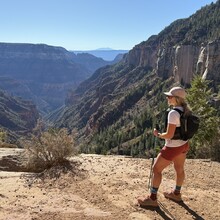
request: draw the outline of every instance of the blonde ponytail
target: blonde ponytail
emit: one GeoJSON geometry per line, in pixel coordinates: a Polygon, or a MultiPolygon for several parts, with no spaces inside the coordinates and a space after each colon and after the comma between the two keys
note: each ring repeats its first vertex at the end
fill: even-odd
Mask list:
{"type": "Polygon", "coordinates": [[[186,101],[184,101],[186,100],[180,97],[174,97],[176,98],[176,102],[178,106],[182,106],[184,111],[184,115],[187,115],[191,113],[191,111],[186,101]]]}

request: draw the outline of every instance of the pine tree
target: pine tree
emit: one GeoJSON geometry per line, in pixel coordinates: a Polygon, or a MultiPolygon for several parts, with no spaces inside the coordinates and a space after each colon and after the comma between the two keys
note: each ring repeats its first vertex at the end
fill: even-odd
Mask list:
{"type": "Polygon", "coordinates": [[[191,156],[193,155],[198,158],[199,157],[211,157],[211,150],[215,140],[219,132],[219,118],[217,115],[217,110],[210,105],[210,100],[212,96],[212,92],[209,88],[210,81],[203,79],[201,76],[197,75],[192,79],[191,86],[187,91],[188,95],[187,96],[187,100],[193,112],[200,117],[200,125],[199,129],[197,133],[193,138],[191,142],[191,156]]]}

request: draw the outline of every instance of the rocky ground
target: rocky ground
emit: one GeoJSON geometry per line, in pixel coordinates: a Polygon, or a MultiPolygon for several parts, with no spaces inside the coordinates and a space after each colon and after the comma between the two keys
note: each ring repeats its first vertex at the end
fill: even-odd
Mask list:
{"type": "Polygon", "coordinates": [[[38,220],[88,220],[92,219],[97,220],[124,220],[128,219],[135,220],[147,220],[152,219],[157,220],[164,219],[189,220],[191,219],[220,220],[220,164],[216,162],[212,162],[208,160],[186,160],[186,177],[185,184],[182,190],[183,198],[183,202],[178,204],[164,198],[162,194],[163,190],[170,190],[174,185],[175,173],[171,164],[163,173],[163,180],[159,192],[159,208],[144,209],[136,205],[136,197],[143,195],[148,194],[148,182],[150,170],[151,160],[143,159],[136,159],[128,157],[120,156],[80,155],[76,157],[70,158],[71,163],[64,167],[57,167],[43,173],[37,175],[32,173],[20,172],[18,154],[21,150],[11,149],[0,149],[0,220],[23,220],[27,219],[38,220]]]}

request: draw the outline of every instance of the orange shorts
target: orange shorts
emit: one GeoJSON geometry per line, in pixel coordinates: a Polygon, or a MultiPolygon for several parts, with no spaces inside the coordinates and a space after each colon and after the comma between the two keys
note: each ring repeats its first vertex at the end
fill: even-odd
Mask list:
{"type": "Polygon", "coordinates": [[[166,160],[170,160],[171,161],[177,156],[183,153],[187,153],[189,150],[189,144],[188,142],[183,145],[178,147],[169,147],[165,146],[162,148],[160,152],[162,157],[166,159],[166,160]]]}

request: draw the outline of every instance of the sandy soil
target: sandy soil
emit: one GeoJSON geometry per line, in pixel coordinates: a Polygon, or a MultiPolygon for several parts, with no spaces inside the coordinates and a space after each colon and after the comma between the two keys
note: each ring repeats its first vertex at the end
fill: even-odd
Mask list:
{"type": "Polygon", "coordinates": [[[166,199],[162,195],[162,191],[171,189],[174,185],[175,176],[172,165],[166,169],[163,175],[163,181],[159,190],[159,208],[147,209],[140,208],[136,203],[136,197],[148,194],[148,182],[150,170],[151,160],[143,159],[136,159],[127,157],[119,156],[81,155],[70,159],[72,165],[66,168],[58,167],[37,176],[30,173],[18,172],[17,166],[13,172],[13,164],[5,163],[6,156],[10,160],[16,161],[16,155],[17,151],[10,149],[8,153],[6,149],[0,149],[0,168],[0,220],[23,220],[27,219],[38,220],[73,220],[85,220],[91,219],[98,220],[104,219],[111,220],[122,220],[177,219],[181,219],[186,220],[191,219],[220,220],[220,164],[216,162],[211,162],[207,160],[186,160],[186,177],[185,184],[182,190],[183,198],[184,202],[179,204],[166,199]]]}

